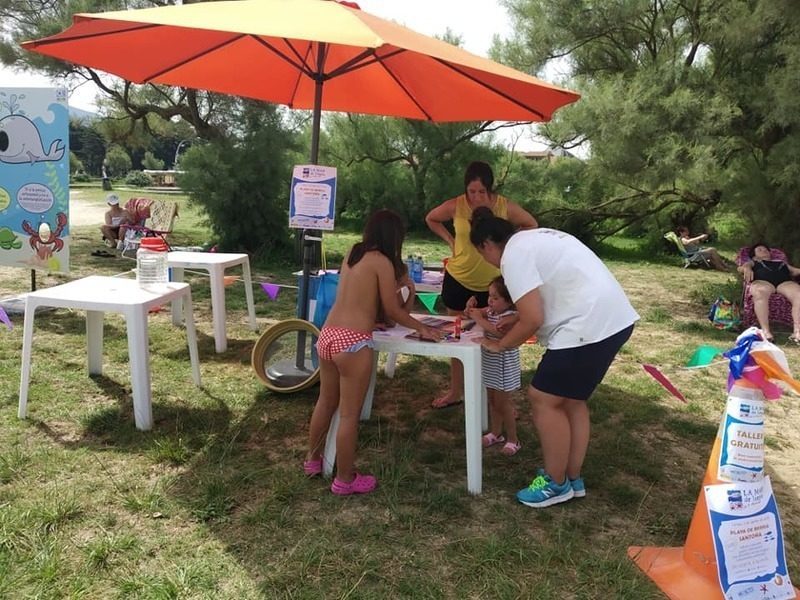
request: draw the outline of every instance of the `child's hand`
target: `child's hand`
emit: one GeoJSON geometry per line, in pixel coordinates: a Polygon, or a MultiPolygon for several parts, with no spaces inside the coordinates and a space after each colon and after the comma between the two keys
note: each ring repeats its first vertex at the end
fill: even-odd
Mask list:
{"type": "Polygon", "coordinates": [[[496,324],[496,328],[498,332],[504,333],[508,332],[516,323],[519,319],[518,313],[512,315],[508,315],[499,319],[496,324]]]}
{"type": "Polygon", "coordinates": [[[477,299],[475,296],[471,296],[466,303],[465,311],[465,314],[467,314],[469,310],[474,308],[477,307],[478,301],[477,303],[477,299]]]}
{"type": "Polygon", "coordinates": [[[420,338],[435,341],[439,341],[444,338],[446,334],[442,330],[430,327],[423,325],[418,331],[420,338]]]}
{"type": "Polygon", "coordinates": [[[464,313],[467,318],[474,320],[482,316],[482,309],[473,307],[471,308],[467,308],[464,313]]]}

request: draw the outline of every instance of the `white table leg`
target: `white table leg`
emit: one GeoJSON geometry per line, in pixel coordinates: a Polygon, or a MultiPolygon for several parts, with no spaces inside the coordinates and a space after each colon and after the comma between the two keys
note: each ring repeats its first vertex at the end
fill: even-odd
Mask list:
{"type": "Polygon", "coordinates": [[[248,311],[250,329],[254,331],[257,330],[257,326],[254,303],[254,299],[249,261],[246,257],[242,263],[243,278],[245,287],[246,300],[248,311]]]}
{"type": "Polygon", "coordinates": [[[149,358],[149,342],[147,312],[147,308],[138,305],[125,313],[127,330],[135,424],[138,430],[150,430],[152,426],[151,385],[151,378],[149,358]]]}
{"type": "Polygon", "coordinates": [[[325,447],[323,454],[323,473],[326,477],[330,477],[332,475],[336,457],[336,438],[340,420],[338,408],[332,417],[328,431],[325,447]]]}
{"type": "Polygon", "coordinates": [[[104,313],[101,311],[87,311],[86,316],[87,350],[88,358],[88,371],[90,375],[101,375],[103,371],[103,353],[104,313]]]}
{"type": "Polygon", "coordinates": [[[190,291],[187,290],[186,298],[183,302],[184,310],[184,319],[191,364],[194,383],[199,387],[201,386],[201,380],[195,323],[193,319],[193,309],[190,291]]]}
{"type": "MultiPolygon", "coordinates": [[[[182,307],[182,298],[178,298],[172,301],[171,305],[172,321],[175,326],[180,326],[182,321],[182,316],[183,312],[182,307]]],[[[171,271],[171,280],[174,282],[184,282],[184,267],[170,267],[171,271]]]]}
{"type": "Polygon", "coordinates": [[[27,410],[27,400],[31,368],[32,340],[32,336],[36,305],[30,298],[26,298],[23,331],[23,340],[21,366],[21,372],[19,396],[18,411],[18,417],[22,419],[26,418],[27,410]]]}
{"type": "Polygon", "coordinates": [[[395,374],[397,358],[397,354],[393,352],[389,352],[387,355],[386,363],[384,368],[384,372],[387,377],[392,378],[395,374]]]}
{"type": "Polygon", "coordinates": [[[221,353],[225,352],[227,348],[226,329],[226,316],[225,301],[224,278],[224,269],[218,265],[213,265],[209,267],[211,292],[212,318],[216,352],[221,353]]]}
{"type": "Polygon", "coordinates": [[[461,359],[464,364],[465,421],[466,456],[467,466],[467,482],[468,492],[476,495],[482,493],[482,457],[481,430],[483,395],[481,391],[481,370],[480,357],[476,360],[470,359],[461,359]]]}
{"type": "Polygon", "coordinates": [[[373,402],[376,383],[379,353],[375,350],[373,353],[373,366],[368,387],[362,407],[360,416],[360,420],[364,421],[369,419],[371,414],[371,410],[373,402]]]}

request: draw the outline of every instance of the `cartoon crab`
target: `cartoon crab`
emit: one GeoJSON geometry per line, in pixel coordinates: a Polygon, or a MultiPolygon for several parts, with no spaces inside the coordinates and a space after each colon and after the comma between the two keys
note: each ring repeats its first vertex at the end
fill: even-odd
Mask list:
{"type": "Polygon", "coordinates": [[[64,243],[59,236],[66,226],[68,222],[67,216],[62,211],[56,214],[57,227],[54,233],[47,222],[42,222],[39,226],[38,231],[34,230],[28,221],[22,221],[22,227],[25,232],[30,235],[29,243],[40,259],[44,261],[48,260],[54,253],[59,251],[64,247],[64,243]]]}

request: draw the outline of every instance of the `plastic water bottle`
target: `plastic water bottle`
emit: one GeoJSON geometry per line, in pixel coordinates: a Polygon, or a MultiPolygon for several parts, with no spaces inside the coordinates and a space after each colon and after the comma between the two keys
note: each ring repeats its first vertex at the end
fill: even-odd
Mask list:
{"type": "Polygon", "coordinates": [[[168,247],[163,239],[155,237],[146,237],[141,239],[139,248],[137,252],[137,281],[141,287],[147,287],[153,285],[165,284],[169,281],[168,272],[168,247]]]}
{"type": "Polygon", "coordinates": [[[411,273],[412,280],[416,283],[421,283],[423,278],[423,273],[424,269],[423,264],[423,260],[421,256],[416,256],[418,257],[413,258],[413,269],[411,273]]]}
{"type": "Polygon", "coordinates": [[[413,255],[409,254],[405,262],[407,269],[407,274],[413,281],[415,265],[415,260],[413,255]]]}

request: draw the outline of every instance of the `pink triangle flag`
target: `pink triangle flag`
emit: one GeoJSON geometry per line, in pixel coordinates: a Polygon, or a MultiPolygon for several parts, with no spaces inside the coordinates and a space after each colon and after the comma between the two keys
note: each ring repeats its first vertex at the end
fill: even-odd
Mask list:
{"type": "Polygon", "coordinates": [[[643,369],[648,373],[668,391],[674,396],[685,403],[688,401],[685,398],[681,393],[667,378],[660,370],[653,365],[647,364],[642,364],[643,369]]]}
{"type": "Polygon", "coordinates": [[[265,282],[260,284],[263,290],[271,300],[275,300],[280,290],[280,286],[275,284],[265,282]]]}
{"type": "Polygon", "coordinates": [[[6,325],[6,326],[10,331],[13,327],[13,325],[7,314],[5,310],[0,306],[0,322],[1,322],[6,325]]]}

